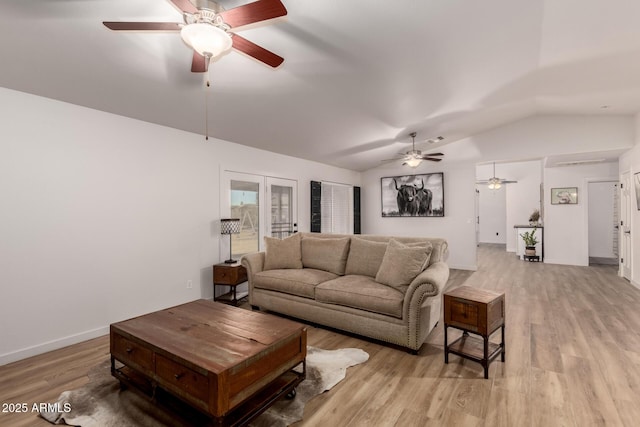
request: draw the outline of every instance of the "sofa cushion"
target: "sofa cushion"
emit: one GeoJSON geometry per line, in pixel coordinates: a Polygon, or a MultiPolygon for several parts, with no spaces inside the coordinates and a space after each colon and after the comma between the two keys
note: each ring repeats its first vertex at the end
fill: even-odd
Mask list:
{"type": "Polygon", "coordinates": [[[278,269],[259,272],[254,275],[254,287],[264,289],[282,292],[308,298],[314,298],[316,285],[323,282],[337,278],[336,274],[325,271],[307,268],[302,269],[278,269]]]}
{"type": "Polygon", "coordinates": [[[400,289],[409,284],[417,275],[421,273],[428,264],[431,253],[433,248],[430,242],[419,246],[411,246],[403,244],[393,239],[391,239],[375,279],[377,282],[400,289]]]}
{"type": "Polygon", "coordinates": [[[302,239],[301,247],[303,267],[317,269],[326,271],[341,275],[345,274],[345,267],[349,250],[350,238],[314,238],[306,237],[302,239]]]}
{"type": "Polygon", "coordinates": [[[402,292],[388,286],[378,283],[370,277],[359,275],[347,275],[317,285],[315,291],[316,301],[326,303],[340,305],[373,312],[398,318],[402,318],[402,310],[404,295],[402,292]]]}
{"type": "Polygon", "coordinates": [[[345,275],[362,275],[371,277],[375,277],[385,254],[387,246],[387,242],[381,242],[371,241],[356,237],[352,237],[347,261],[345,271],[345,275]]]}
{"type": "Polygon", "coordinates": [[[264,270],[287,269],[300,269],[303,267],[301,257],[301,236],[297,233],[292,236],[285,239],[280,239],[264,236],[265,244],[265,255],[264,270]]]}

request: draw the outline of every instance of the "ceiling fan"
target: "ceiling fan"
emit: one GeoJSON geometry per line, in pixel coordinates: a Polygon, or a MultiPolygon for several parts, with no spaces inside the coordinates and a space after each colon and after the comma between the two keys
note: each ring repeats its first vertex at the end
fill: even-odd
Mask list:
{"type": "MultiPolygon", "coordinates": [[[[419,165],[425,160],[431,161],[438,162],[442,160],[442,158],[438,158],[438,156],[443,156],[443,153],[431,153],[423,155],[421,151],[415,149],[415,138],[417,134],[415,131],[409,134],[412,138],[412,150],[402,153],[397,153],[402,157],[398,157],[393,159],[382,160],[385,162],[400,160],[403,160],[402,166],[407,165],[413,168],[415,168],[419,165]]],[[[432,143],[442,141],[445,137],[439,136],[434,139],[429,139],[428,142],[432,143]]]]}
{"type": "Polygon", "coordinates": [[[518,181],[504,179],[496,177],[495,168],[495,161],[493,164],[493,175],[490,179],[486,180],[476,180],[476,184],[487,184],[489,189],[496,190],[501,188],[502,184],[517,183],[518,181]]]}
{"type": "Polygon", "coordinates": [[[191,71],[196,72],[206,72],[210,61],[227,53],[233,48],[250,56],[274,68],[278,67],[285,59],[268,50],[234,33],[241,27],[288,15],[287,11],[280,0],[260,0],[228,10],[211,1],[206,2],[207,7],[197,7],[188,0],[170,0],[183,14],[184,23],[154,22],[102,22],[106,27],[115,31],[180,31],[183,41],[194,50],[191,71]]]}

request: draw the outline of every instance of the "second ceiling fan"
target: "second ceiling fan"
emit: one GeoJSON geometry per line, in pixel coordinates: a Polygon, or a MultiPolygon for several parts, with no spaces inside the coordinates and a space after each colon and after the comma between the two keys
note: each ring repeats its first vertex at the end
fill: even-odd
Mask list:
{"type": "Polygon", "coordinates": [[[116,22],[108,21],[102,22],[106,27],[115,31],[179,31],[185,43],[194,49],[191,72],[206,72],[210,61],[228,52],[232,48],[244,53],[274,68],[278,67],[284,60],[282,57],[236,34],[235,31],[241,27],[269,20],[287,15],[287,11],[280,0],[260,0],[225,11],[221,6],[211,1],[207,2],[207,7],[197,7],[188,0],[170,0],[183,14],[184,23],[160,22],[116,22]]]}
{"type": "MultiPolygon", "coordinates": [[[[445,155],[442,153],[433,153],[423,154],[421,150],[416,150],[415,145],[415,138],[417,134],[415,131],[409,134],[412,138],[412,150],[398,154],[402,156],[398,158],[383,160],[383,162],[387,162],[399,160],[403,160],[402,166],[407,165],[413,168],[415,168],[421,164],[425,160],[436,162],[443,160],[439,157],[445,155]]],[[[442,136],[438,136],[435,140],[427,140],[432,143],[441,141],[444,139],[442,136]]]]}
{"type": "Polygon", "coordinates": [[[476,184],[484,184],[488,185],[488,188],[492,190],[497,190],[501,188],[503,184],[516,183],[519,181],[505,179],[496,177],[495,166],[495,162],[493,162],[493,175],[491,178],[484,180],[476,180],[476,184]]]}

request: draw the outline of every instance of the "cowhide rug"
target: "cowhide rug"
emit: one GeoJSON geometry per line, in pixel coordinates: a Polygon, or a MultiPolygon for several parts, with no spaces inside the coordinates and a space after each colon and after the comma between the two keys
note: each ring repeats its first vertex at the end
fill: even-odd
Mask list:
{"type": "MultiPolygon", "coordinates": [[[[119,383],[110,373],[110,363],[108,360],[91,369],[88,383],[80,389],[63,392],[55,403],[61,412],[41,412],[40,416],[53,424],[57,424],[88,427],[192,427],[200,425],[203,421],[199,413],[187,411],[180,415],[154,404],[147,398],[132,390],[121,390],[119,383]]],[[[313,397],[329,390],[345,378],[348,367],[363,363],[368,360],[369,355],[361,349],[349,348],[334,350],[324,350],[308,346],[306,379],[298,385],[295,399],[281,399],[250,424],[255,427],[284,427],[302,419],[305,404],[313,397]]]]}

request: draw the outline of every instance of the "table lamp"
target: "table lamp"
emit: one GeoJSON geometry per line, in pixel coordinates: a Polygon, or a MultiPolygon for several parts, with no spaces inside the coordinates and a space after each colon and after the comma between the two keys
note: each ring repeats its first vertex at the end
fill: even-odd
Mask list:
{"type": "Polygon", "coordinates": [[[240,218],[228,218],[226,219],[221,219],[221,235],[229,235],[229,245],[230,255],[229,259],[224,261],[226,264],[231,264],[237,261],[232,258],[232,238],[231,234],[240,234],[240,218]]]}

